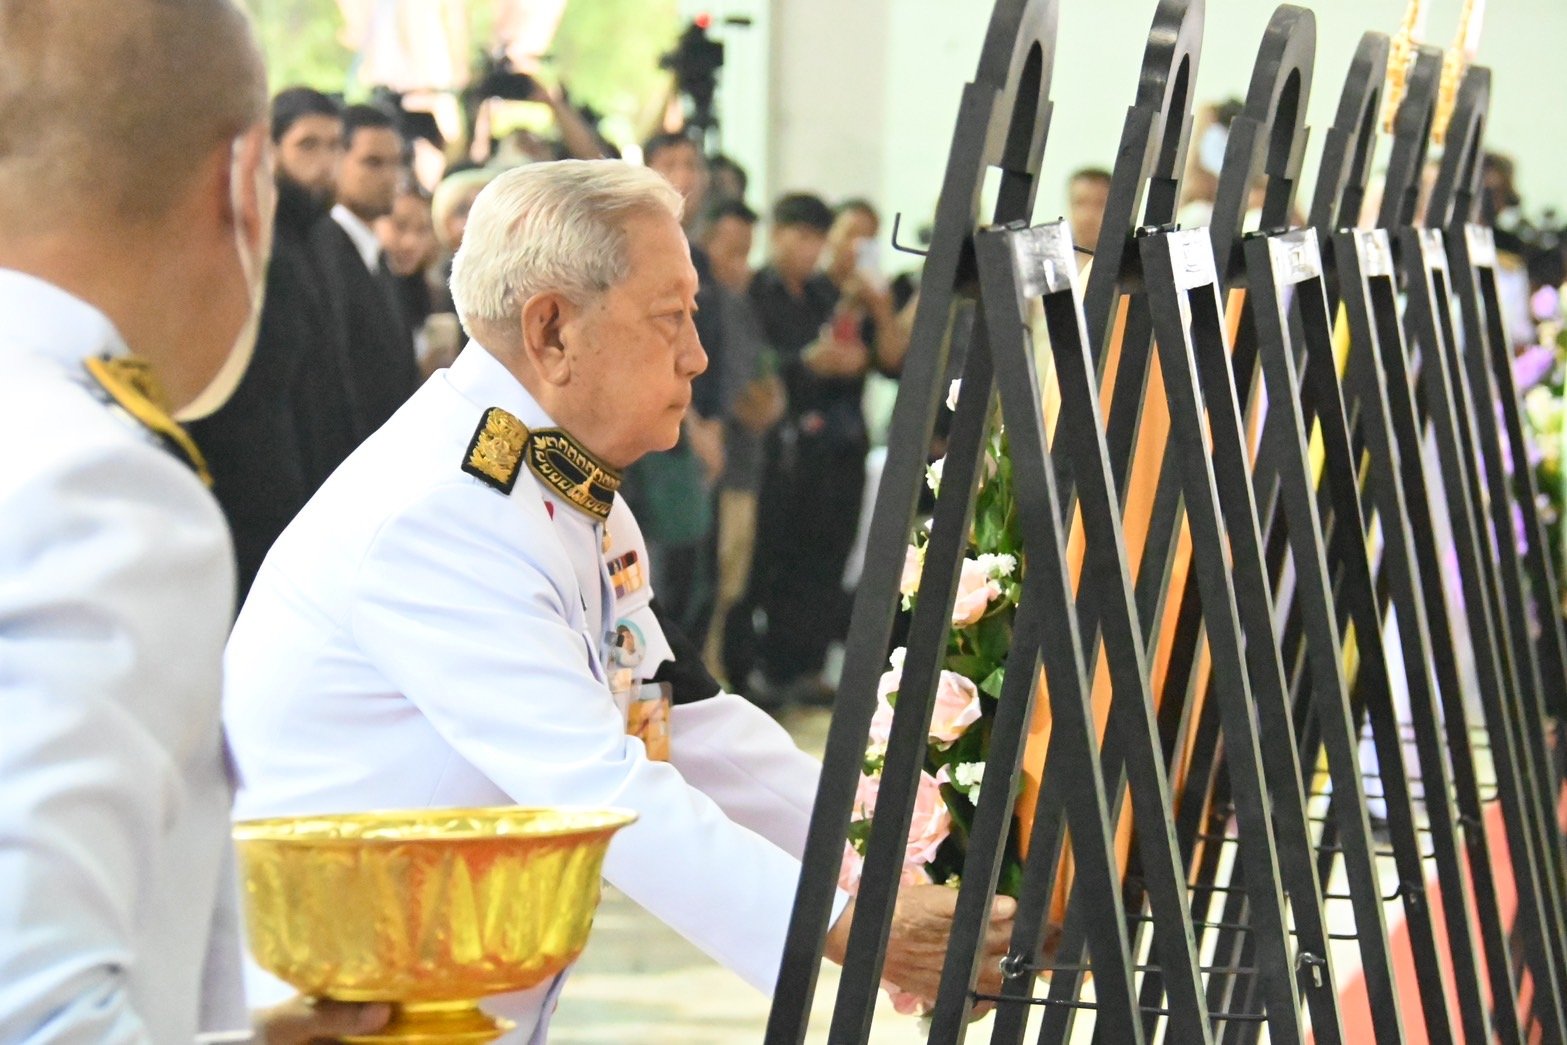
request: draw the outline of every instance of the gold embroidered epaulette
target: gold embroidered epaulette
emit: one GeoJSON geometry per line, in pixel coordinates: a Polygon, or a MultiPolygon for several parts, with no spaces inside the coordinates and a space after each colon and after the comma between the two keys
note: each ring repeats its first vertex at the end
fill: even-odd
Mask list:
{"type": "Polygon", "coordinates": [[[513,490],[524,460],[537,477],[572,506],[602,522],[606,519],[622,481],[620,475],[597,459],[567,432],[555,428],[531,430],[512,414],[498,407],[486,411],[465,453],[462,470],[506,494],[513,490]]]}
{"type": "Polygon", "coordinates": [[[622,481],[620,475],[598,460],[568,433],[558,429],[541,429],[533,432],[528,442],[528,465],[536,475],[570,504],[601,522],[606,519],[622,481]]]}
{"type": "Polygon", "coordinates": [[[131,356],[86,358],[84,368],[95,384],[95,390],[106,402],[118,407],[154,434],[165,449],[190,467],[205,485],[212,486],[212,480],[204,457],[190,436],[170,414],[166,397],[150,366],[144,361],[131,356]]]}
{"type": "Polygon", "coordinates": [[[497,407],[486,410],[465,453],[462,470],[508,495],[514,487],[529,438],[529,429],[515,416],[503,409],[497,407]]]}

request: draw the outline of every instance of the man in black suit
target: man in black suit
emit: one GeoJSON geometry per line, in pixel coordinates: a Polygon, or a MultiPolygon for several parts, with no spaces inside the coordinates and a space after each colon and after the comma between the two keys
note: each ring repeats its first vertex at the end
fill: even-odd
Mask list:
{"type": "Polygon", "coordinates": [[[300,87],[280,91],[271,105],[271,130],[277,153],[276,179],[278,194],[273,255],[267,272],[267,291],[254,358],[233,398],[212,416],[189,424],[190,432],[207,458],[217,496],[234,538],[238,570],[238,600],[242,602],[274,539],[363,436],[363,427],[349,386],[346,326],[341,304],[328,289],[336,281],[312,239],[320,227],[327,226],[343,144],[341,107],[317,91],[300,87]]]}
{"type": "Polygon", "coordinates": [[[361,439],[380,427],[418,387],[419,375],[412,334],[407,328],[373,223],[392,210],[403,164],[404,142],[392,116],[372,106],[350,106],[343,112],[343,158],[337,180],[333,221],[322,223],[315,231],[316,243],[332,262],[347,326],[350,383],[358,407],[361,439]]]}

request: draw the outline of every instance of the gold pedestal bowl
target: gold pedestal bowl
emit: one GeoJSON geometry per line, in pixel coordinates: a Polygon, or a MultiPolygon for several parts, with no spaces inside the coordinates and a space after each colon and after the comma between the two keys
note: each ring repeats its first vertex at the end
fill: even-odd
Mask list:
{"type": "Polygon", "coordinates": [[[344,1040],[369,1045],[478,1045],[495,1040],[510,1027],[479,1009],[481,997],[531,988],[557,975],[580,955],[601,896],[601,868],[609,840],[636,816],[621,810],[496,808],[350,814],[250,821],[236,825],[250,948],[261,966],[306,995],[352,1002],[384,1001],[393,1004],[392,1022],[378,1034],[344,1040]]]}

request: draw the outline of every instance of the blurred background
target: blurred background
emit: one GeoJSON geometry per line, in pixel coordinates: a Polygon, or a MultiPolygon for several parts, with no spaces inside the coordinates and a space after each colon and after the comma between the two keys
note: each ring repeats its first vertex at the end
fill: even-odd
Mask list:
{"type": "MultiPolygon", "coordinates": [[[[568,84],[573,101],[596,112],[604,136],[622,148],[642,142],[670,112],[673,74],[658,64],[694,22],[706,25],[705,36],[724,47],[714,103],[717,128],[709,146],[741,163],[760,202],[801,187],[831,198],[863,197],[925,220],[933,209],[961,86],[972,76],[991,5],[983,0],[459,0],[245,0],[262,27],[275,86],[302,84],[363,98],[382,83],[404,91],[459,91],[473,85],[479,54],[506,54],[517,70],[568,84]]],[[[1558,132],[1567,97],[1561,52],[1567,33],[1567,5],[1557,0],[1499,0],[1487,11],[1476,60],[1496,68],[1489,145],[1515,160],[1519,193],[1534,211],[1567,206],[1567,137],[1558,132]]],[[[1133,89],[1153,5],[1146,0],[1063,0],[1055,68],[1055,104],[1040,211],[1065,214],[1065,176],[1084,166],[1109,166],[1133,89]]],[[[1310,4],[1318,23],[1316,83],[1309,112],[1314,128],[1326,126],[1359,35],[1369,28],[1394,33],[1405,14],[1405,0],[1323,0],[1310,4]]],[[[1210,0],[1196,96],[1201,101],[1243,96],[1258,43],[1274,5],[1268,0],[1210,0]]],[[[1425,6],[1425,40],[1444,49],[1452,43],[1464,0],[1433,0],[1425,6]]],[[[547,116],[524,109],[506,117],[539,128],[547,116]]],[[[1322,136],[1314,134],[1306,168],[1311,171],[1322,136]]]]}

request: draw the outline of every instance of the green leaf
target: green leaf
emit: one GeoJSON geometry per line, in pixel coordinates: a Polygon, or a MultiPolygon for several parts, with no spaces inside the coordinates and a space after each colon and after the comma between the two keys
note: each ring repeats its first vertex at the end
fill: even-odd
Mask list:
{"type": "Polygon", "coordinates": [[[980,691],[998,700],[1000,699],[1005,677],[1005,666],[999,666],[981,681],[978,686],[980,691]]]}
{"type": "Polygon", "coordinates": [[[974,643],[979,654],[998,664],[1003,663],[1010,649],[1011,635],[1011,612],[989,614],[973,626],[974,643]]]}
{"type": "Polygon", "coordinates": [[[994,663],[982,656],[969,654],[946,657],[945,669],[968,678],[976,683],[987,676],[995,667],[994,663]]]}

